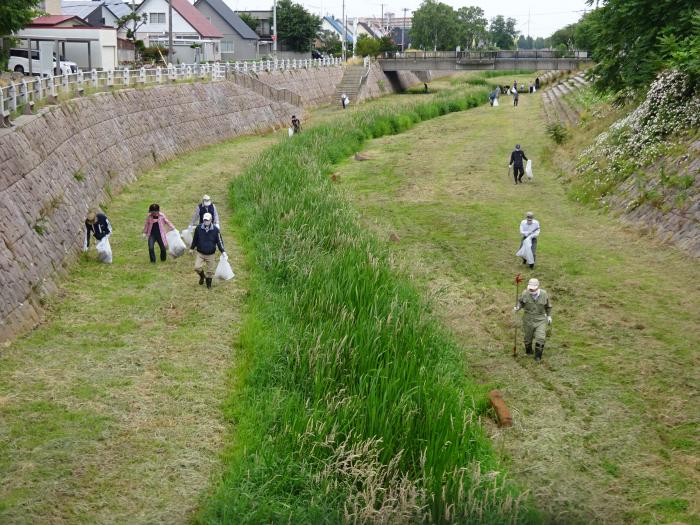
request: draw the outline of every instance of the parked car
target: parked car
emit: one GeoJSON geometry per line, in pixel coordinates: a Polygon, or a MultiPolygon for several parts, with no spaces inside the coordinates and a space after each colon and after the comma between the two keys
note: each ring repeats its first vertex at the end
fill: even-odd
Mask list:
{"type": "MultiPolygon", "coordinates": [[[[28,74],[30,70],[29,65],[29,54],[30,50],[26,49],[16,49],[10,49],[9,54],[8,69],[12,71],[24,74],[28,74]]],[[[54,53],[53,57],[52,70],[41,70],[40,50],[31,50],[32,62],[32,73],[36,75],[50,76],[56,68],[56,58],[54,53]]],[[[77,73],[77,64],[69,61],[60,60],[60,69],[61,73],[77,73]]]]}

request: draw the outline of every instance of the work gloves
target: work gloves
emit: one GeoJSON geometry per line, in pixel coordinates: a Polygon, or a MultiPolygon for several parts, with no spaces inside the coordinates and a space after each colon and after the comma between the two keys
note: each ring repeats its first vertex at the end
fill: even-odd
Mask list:
{"type": "Polygon", "coordinates": [[[550,325],[552,324],[552,318],[551,316],[547,316],[547,324],[550,325]]]}

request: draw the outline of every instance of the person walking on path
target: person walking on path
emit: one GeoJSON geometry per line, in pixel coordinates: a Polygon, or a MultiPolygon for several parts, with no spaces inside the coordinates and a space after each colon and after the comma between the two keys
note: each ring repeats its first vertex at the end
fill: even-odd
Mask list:
{"type": "Polygon", "coordinates": [[[192,250],[196,249],[196,257],[194,267],[195,272],[199,275],[199,284],[202,285],[206,280],[206,285],[209,290],[212,286],[212,282],[216,269],[216,261],[215,254],[217,246],[223,258],[226,256],[219,228],[212,223],[212,215],[205,212],[202,224],[196,227],[190,249],[192,250]]]}
{"type": "Polygon", "coordinates": [[[522,183],[522,178],[524,174],[524,167],[523,160],[527,161],[528,159],[525,154],[521,149],[520,144],[515,144],[515,150],[511,154],[510,160],[509,167],[513,166],[513,169],[515,184],[522,183]]]}
{"type": "Polygon", "coordinates": [[[92,234],[95,237],[96,241],[100,241],[104,238],[109,236],[112,232],[111,224],[105,214],[93,211],[89,211],[85,219],[86,234],[83,245],[83,251],[87,253],[90,243],[90,238],[92,234]]]}
{"type": "Polygon", "coordinates": [[[175,229],[174,225],[170,222],[164,213],[160,212],[159,204],[155,203],[149,206],[149,211],[145,223],[143,233],[144,238],[148,240],[148,245],[149,255],[151,263],[156,263],[155,246],[156,242],[160,248],[160,258],[161,262],[166,261],[167,255],[166,249],[167,245],[167,241],[166,234],[171,230],[175,229]]]}
{"type": "Polygon", "coordinates": [[[534,352],[536,361],[540,361],[544,350],[546,337],[546,326],[552,324],[552,320],[551,313],[552,309],[547,292],[539,287],[540,285],[538,278],[531,278],[528,283],[527,289],[521,294],[515,307],[513,312],[518,312],[521,308],[525,312],[523,318],[524,342],[526,354],[530,355],[534,353],[532,344],[534,339],[535,345],[534,352]]]}
{"type": "Polygon", "coordinates": [[[518,105],[519,98],[519,94],[517,90],[513,92],[513,103],[514,107],[517,107],[518,105]]]}
{"type": "MultiPolygon", "coordinates": [[[[530,269],[534,268],[536,256],[537,240],[540,233],[540,224],[534,217],[533,212],[528,211],[525,219],[520,222],[520,233],[522,237],[520,246],[522,247],[528,238],[531,245],[532,261],[529,265],[530,269]]],[[[527,264],[528,260],[523,256],[523,264],[527,264]]]]}
{"type": "Polygon", "coordinates": [[[535,82],[535,90],[539,90],[540,88],[540,81],[539,77],[536,77],[535,82]]]}
{"type": "Polygon", "coordinates": [[[207,213],[211,214],[213,222],[217,228],[220,228],[220,224],[218,212],[216,206],[213,204],[210,195],[203,195],[201,203],[198,204],[195,209],[191,219],[190,226],[194,227],[202,224],[204,215],[207,213]]]}

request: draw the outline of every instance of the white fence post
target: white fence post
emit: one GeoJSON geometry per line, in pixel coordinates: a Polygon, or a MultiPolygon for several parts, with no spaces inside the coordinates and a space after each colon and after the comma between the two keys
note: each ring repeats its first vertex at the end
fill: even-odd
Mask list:
{"type": "Polygon", "coordinates": [[[68,74],[65,70],[62,75],[62,85],[64,93],[69,92],[69,76],[68,74]]]}
{"type": "Polygon", "coordinates": [[[156,70],[155,76],[156,80],[156,83],[160,84],[163,82],[162,71],[161,67],[157,65],[156,70]]]}
{"type": "Polygon", "coordinates": [[[91,77],[92,87],[94,88],[98,88],[99,86],[99,82],[97,70],[93,69],[91,71],[91,77]]]}
{"type": "Polygon", "coordinates": [[[114,86],[114,72],[113,70],[109,70],[107,73],[107,87],[111,87],[114,86]]]}
{"type": "Polygon", "coordinates": [[[139,82],[143,85],[145,85],[147,81],[147,74],[145,66],[142,66],[139,71],[139,82]]]}
{"type": "Polygon", "coordinates": [[[127,88],[130,84],[130,71],[128,68],[124,68],[122,76],[123,80],[123,85],[127,88]]]}
{"type": "Polygon", "coordinates": [[[47,88],[49,92],[49,96],[51,100],[52,103],[56,102],[57,94],[55,82],[55,77],[51,76],[48,79],[47,88]]]}
{"type": "Polygon", "coordinates": [[[41,77],[37,77],[34,81],[34,99],[35,101],[42,100],[43,98],[43,88],[42,79],[41,77]]]}
{"type": "Polygon", "coordinates": [[[8,88],[9,108],[11,112],[15,112],[17,109],[17,94],[14,82],[10,82],[8,88]]]}
{"type": "Polygon", "coordinates": [[[79,69],[77,75],[77,90],[79,95],[83,95],[84,91],[84,74],[82,70],[83,69],[79,69]]]}

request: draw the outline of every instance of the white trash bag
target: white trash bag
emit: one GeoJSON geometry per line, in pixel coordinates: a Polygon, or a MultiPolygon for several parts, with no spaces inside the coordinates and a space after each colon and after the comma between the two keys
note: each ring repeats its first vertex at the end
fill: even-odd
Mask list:
{"type": "Polygon", "coordinates": [[[112,253],[111,246],[109,242],[109,236],[104,236],[98,243],[97,241],[96,247],[98,258],[101,262],[108,264],[112,264],[112,253]]]}
{"type": "Polygon", "coordinates": [[[493,104],[494,108],[495,107],[499,106],[498,99],[499,98],[495,98],[493,104]]]}
{"type": "Polygon", "coordinates": [[[235,276],[233,271],[228,261],[228,255],[222,254],[219,260],[215,273],[215,278],[223,280],[230,280],[235,276]]]}
{"type": "Polygon", "coordinates": [[[184,254],[187,249],[183,241],[180,236],[180,232],[174,229],[166,233],[166,237],[168,244],[168,249],[171,255],[176,258],[184,254]]]}
{"type": "Polygon", "coordinates": [[[294,130],[291,126],[289,129],[288,127],[288,136],[291,137],[294,135],[294,130]]]}
{"type": "Polygon", "coordinates": [[[191,246],[193,238],[193,228],[194,227],[190,226],[188,228],[184,229],[180,232],[180,235],[182,239],[186,246],[187,247],[191,246]]]}
{"type": "Polygon", "coordinates": [[[525,173],[528,179],[531,181],[533,180],[532,161],[528,159],[526,165],[525,169],[525,173]]]}
{"type": "Polygon", "coordinates": [[[532,238],[529,236],[524,239],[520,248],[515,255],[522,258],[525,258],[528,264],[534,264],[534,256],[532,250],[532,238]]]}

